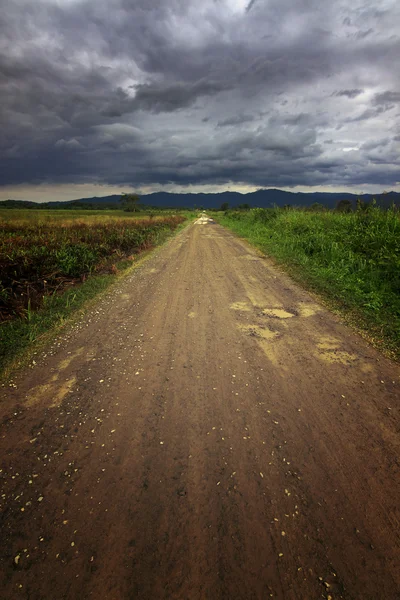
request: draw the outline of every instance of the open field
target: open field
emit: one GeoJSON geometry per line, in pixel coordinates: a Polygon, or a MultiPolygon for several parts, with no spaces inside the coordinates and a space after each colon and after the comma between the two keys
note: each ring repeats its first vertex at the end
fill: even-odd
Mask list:
{"type": "Polygon", "coordinates": [[[292,275],[318,292],[343,313],[359,328],[367,332],[375,343],[391,352],[393,356],[400,357],[400,224],[399,213],[393,210],[383,211],[375,208],[347,214],[335,212],[312,212],[299,209],[255,209],[248,211],[229,211],[224,214],[216,213],[215,218],[221,223],[288,267],[292,275]]]}
{"type": "Polygon", "coordinates": [[[113,214],[98,211],[93,214],[79,214],[84,211],[15,211],[7,210],[0,215],[0,361],[10,359],[62,317],[66,315],[107,284],[111,276],[131,264],[137,254],[158,244],[185,220],[185,216],[134,216],[130,213],[113,214]]]}
{"type": "Polygon", "coordinates": [[[251,246],[217,224],[206,221],[186,226],[137,268],[130,271],[40,353],[0,391],[0,539],[0,595],[7,600],[98,600],[271,600],[398,600],[400,596],[399,541],[399,366],[384,357],[251,246]]]}
{"type": "Polygon", "coordinates": [[[123,210],[119,210],[61,209],[2,209],[0,206],[0,224],[15,222],[27,224],[44,224],[48,223],[55,224],[57,223],[67,225],[73,222],[80,221],[92,224],[97,222],[102,223],[124,220],[145,220],[151,218],[159,219],[168,216],[174,216],[179,215],[187,217],[190,211],[182,210],[145,210],[137,212],[128,212],[123,210]]]}

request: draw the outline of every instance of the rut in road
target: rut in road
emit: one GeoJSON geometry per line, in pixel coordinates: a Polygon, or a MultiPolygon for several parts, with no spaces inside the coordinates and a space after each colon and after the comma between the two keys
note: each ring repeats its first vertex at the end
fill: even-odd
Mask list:
{"type": "Polygon", "coordinates": [[[17,387],[4,388],[0,405],[1,505],[0,596],[6,599],[211,599],[313,599],[392,600],[400,598],[399,540],[399,367],[383,357],[254,250],[215,223],[189,225],[125,279],[14,383],[17,387]]]}

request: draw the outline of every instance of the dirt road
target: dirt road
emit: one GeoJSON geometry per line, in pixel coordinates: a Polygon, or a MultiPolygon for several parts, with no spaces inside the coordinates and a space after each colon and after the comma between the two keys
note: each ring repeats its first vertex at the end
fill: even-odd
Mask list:
{"type": "Polygon", "coordinates": [[[316,599],[389,600],[400,599],[399,482],[399,367],[390,363],[255,251],[216,224],[191,224],[123,281],[29,369],[15,380],[16,387],[4,387],[0,404],[1,504],[0,598],[5,599],[187,600],[316,599]]]}

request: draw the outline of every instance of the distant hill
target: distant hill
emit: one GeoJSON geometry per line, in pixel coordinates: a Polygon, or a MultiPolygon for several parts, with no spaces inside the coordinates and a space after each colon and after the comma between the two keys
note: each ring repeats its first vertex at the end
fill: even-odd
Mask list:
{"type": "MultiPolygon", "coordinates": [[[[197,208],[206,209],[219,208],[224,203],[228,203],[230,208],[234,208],[241,204],[247,204],[251,207],[260,207],[267,208],[275,205],[281,207],[286,205],[297,206],[310,206],[317,202],[329,208],[334,208],[340,200],[350,200],[354,207],[359,195],[348,193],[331,193],[319,192],[305,193],[299,192],[295,193],[276,189],[261,189],[247,194],[227,191],[220,193],[184,193],[180,194],[165,192],[157,192],[140,196],[140,202],[146,206],[158,208],[197,208]]],[[[13,207],[36,208],[40,207],[57,208],[84,207],[89,204],[93,207],[106,208],[104,207],[116,208],[120,202],[121,195],[110,195],[112,196],[84,198],[62,202],[46,202],[45,204],[26,201],[7,200],[0,203],[0,207],[13,207]]],[[[400,206],[400,192],[389,192],[384,194],[365,194],[361,196],[364,202],[369,203],[375,198],[379,205],[388,207],[393,203],[400,206]]]]}
{"type": "Polygon", "coordinates": [[[8,199],[10,200],[0,201],[0,208],[38,208],[38,203],[37,203],[30,201],[18,200],[14,200],[8,199]]]}

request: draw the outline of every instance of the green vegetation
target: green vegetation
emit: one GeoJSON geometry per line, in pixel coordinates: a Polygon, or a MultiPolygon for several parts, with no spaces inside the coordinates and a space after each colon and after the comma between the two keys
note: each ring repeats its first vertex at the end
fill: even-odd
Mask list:
{"type": "Polygon", "coordinates": [[[229,211],[224,214],[215,213],[215,219],[249,241],[282,264],[286,265],[293,276],[324,296],[329,301],[331,306],[340,309],[357,328],[367,332],[374,342],[390,351],[393,356],[400,357],[400,223],[399,214],[395,208],[384,211],[373,206],[359,207],[357,211],[349,213],[341,207],[339,211],[292,209],[253,209],[247,212],[229,211]]]}
{"type": "Polygon", "coordinates": [[[146,217],[135,218],[120,211],[123,216],[109,215],[102,211],[101,215],[85,212],[85,216],[57,211],[56,217],[41,211],[16,211],[7,209],[8,220],[0,214],[0,370],[10,363],[50,329],[63,323],[69,315],[83,306],[85,302],[110,285],[118,272],[130,266],[138,253],[158,245],[175,229],[186,220],[184,216],[170,215],[162,216],[153,214],[146,217]]]}

